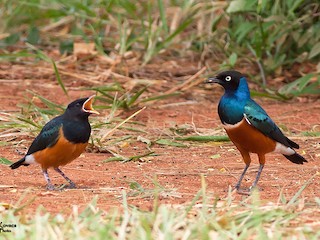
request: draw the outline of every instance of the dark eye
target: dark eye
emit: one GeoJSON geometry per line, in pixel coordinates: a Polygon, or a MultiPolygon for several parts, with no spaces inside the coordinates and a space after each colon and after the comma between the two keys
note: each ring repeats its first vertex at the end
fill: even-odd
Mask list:
{"type": "Polygon", "coordinates": [[[231,80],[231,76],[226,76],[225,79],[226,81],[230,81],[231,80]]]}
{"type": "Polygon", "coordinates": [[[80,107],[82,105],[80,103],[76,103],[76,107],[80,107]]]}

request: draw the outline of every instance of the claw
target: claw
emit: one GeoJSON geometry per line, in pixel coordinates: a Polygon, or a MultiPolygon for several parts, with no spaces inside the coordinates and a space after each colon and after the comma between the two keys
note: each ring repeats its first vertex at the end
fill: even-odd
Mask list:
{"type": "Polygon", "coordinates": [[[250,189],[244,189],[246,188],[242,189],[238,188],[240,189],[237,189],[237,193],[241,195],[245,195],[249,196],[251,193],[250,189]]]}
{"type": "Polygon", "coordinates": [[[50,191],[56,190],[57,189],[53,186],[55,185],[49,184],[47,184],[46,189],[50,191]]]}
{"type": "Polygon", "coordinates": [[[68,189],[76,189],[77,188],[75,184],[72,182],[70,184],[65,187],[68,189]]]}

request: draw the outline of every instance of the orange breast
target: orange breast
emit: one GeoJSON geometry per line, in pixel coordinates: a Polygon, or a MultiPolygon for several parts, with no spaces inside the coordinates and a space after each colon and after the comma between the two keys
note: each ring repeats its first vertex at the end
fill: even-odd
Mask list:
{"type": "Polygon", "coordinates": [[[45,149],[34,153],[33,155],[35,159],[35,161],[39,163],[41,165],[42,169],[47,169],[51,167],[57,167],[65,165],[69,163],[81,155],[81,154],[85,149],[88,143],[84,143],[76,144],[69,142],[64,136],[61,128],[60,130],[59,139],[55,145],[51,147],[45,149]]]}
{"type": "Polygon", "coordinates": [[[233,126],[229,125],[225,125],[225,129],[228,135],[231,140],[237,147],[250,152],[260,154],[265,154],[274,151],[276,146],[276,142],[270,138],[266,136],[259,131],[248,123],[245,118],[242,121],[233,126]]]}

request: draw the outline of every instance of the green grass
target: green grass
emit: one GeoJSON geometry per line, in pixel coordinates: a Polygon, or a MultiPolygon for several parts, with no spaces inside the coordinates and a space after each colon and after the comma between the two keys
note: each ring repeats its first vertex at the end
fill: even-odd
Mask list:
{"type": "MultiPolygon", "coordinates": [[[[293,63],[307,61],[314,58],[319,60],[320,47],[319,42],[320,36],[317,32],[320,30],[319,17],[312,14],[319,9],[320,4],[313,1],[297,1],[293,0],[283,1],[270,1],[264,0],[260,1],[250,0],[237,0],[231,2],[226,11],[230,14],[232,23],[229,26],[229,34],[232,41],[230,41],[232,50],[234,44],[243,49],[244,54],[250,53],[250,61],[255,61],[260,70],[262,80],[264,85],[266,84],[266,74],[274,74],[275,71],[281,71],[281,68],[291,67],[293,63]]],[[[241,51],[236,52],[240,55],[241,51]]]]}
{"type": "Polygon", "coordinates": [[[45,52],[52,47],[60,49],[61,53],[72,54],[74,42],[95,43],[98,55],[112,56],[116,54],[121,60],[130,52],[138,53],[139,59],[144,66],[155,58],[169,55],[179,57],[185,56],[185,52],[192,52],[196,55],[201,55],[203,59],[213,59],[220,65],[219,69],[213,69],[207,66],[211,74],[226,68],[236,68],[241,70],[245,65],[257,69],[259,74],[250,76],[255,81],[267,88],[275,77],[293,75],[289,77],[285,77],[284,82],[296,81],[292,84],[286,85],[274,94],[284,98],[292,98],[300,95],[319,94],[319,87],[320,83],[315,65],[320,61],[320,18],[319,13],[320,3],[311,0],[305,1],[287,0],[289,1],[247,0],[219,1],[206,0],[201,2],[191,0],[175,1],[163,0],[151,1],[139,0],[134,3],[123,0],[115,1],[95,0],[75,0],[66,2],[59,0],[46,1],[42,0],[5,0],[0,2],[0,20],[2,24],[0,28],[0,61],[48,61],[52,66],[58,83],[67,95],[67,90],[59,73],[59,68],[54,61],[45,52]],[[300,69],[300,65],[313,63],[314,68],[305,71],[300,69]]]}
{"type": "MultiPolygon", "coordinates": [[[[202,187],[191,202],[181,205],[170,205],[160,204],[158,198],[160,193],[165,190],[159,186],[152,191],[141,188],[138,183],[133,183],[132,189],[154,196],[153,209],[149,211],[140,210],[127,202],[131,199],[124,190],[122,193],[121,207],[105,211],[96,206],[99,198],[95,197],[81,213],[75,206],[70,215],[52,214],[40,206],[33,216],[21,216],[19,212],[28,207],[28,205],[21,205],[26,199],[21,199],[16,206],[11,206],[6,210],[2,211],[1,222],[8,224],[16,224],[11,233],[0,233],[2,239],[130,239],[245,239],[253,238],[258,239],[316,239],[320,238],[320,232],[316,225],[311,223],[310,220],[319,221],[319,219],[314,219],[312,213],[320,207],[320,198],[310,199],[306,203],[301,194],[307,183],[301,189],[292,199],[286,200],[284,196],[280,194],[278,204],[274,203],[264,204],[257,191],[250,196],[239,202],[234,200],[230,189],[228,196],[222,200],[208,196],[206,189],[206,184],[202,176],[202,187]]],[[[5,203],[1,205],[8,207],[5,203]]]]}
{"type": "MultiPolygon", "coordinates": [[[[256,95],[284,100],[303,95],[319,95],[320,77],[316,67],[320,58],[320,28],[319,3],[315,1],[290,0],[286,1],[252,0],[212,1],[177,0],[138,1],[114,0],[74,0],[70,1],[54,0],[1,0],[0,5],[0,62],[9,62],[34,67],[43,64],[52,68],[57,83],[67,96],[69,90],[64,78],[63,58],[73,53],[75,42],[95,43],[97,54],[77,61],[77,67],[85,69],[87,59],[93,59],[101,69],[105,69],[105,63],[101,64],[96,56],[104,56],[111,60],[120,59],[112,70],[124,77],[128,77],[121,67],[130,66],[125,56],[132,53],[141,69],[158,59],[190,58],[190,52],[199,66],[205,65],[208,70],[202,78],[224,69],[256,69],[248,73],[250,78],[268,92],[256,95]],[[279,88],[274,86],[273,79],[283,77],[285,83],[279,88]],[[59,50],[61,55],[51,54],[53,50],[59,50]],[[212,67],[209,59],[218,64],[212,67]]],[[[205,183],[202,179],[202,187],[192,202],[175,206],[159,204],[159,194],[165,190],[160,185],[150,190],[141,188],[140,183],[131,183],[131,193],[123,192],[121,208],[105,211],[99,209],[96,198],[80,213],[76,207],[70,215],[59,214],[55,215],[40,207],[34,215],[21,215],[23,209],[28,208],[29,199],[22,199],[16,205],[4,210],[6,203],[0,204],[1,222],[18,224],[12,233],[0,233],[0,239],[59,239],[63,236],[67,239],[246,239],[250,238],[265,239],[320,239],[320,233],[312,223],[312,212],[320,208],[320,198],[306,200],[300,195],[308,183],[291,198],[281,193],[277,204],[266,204],[257,193],[239,202],[234,200],[231,194],[222,200],[207,195],[205,183]],[[153,210],[144,211],[128,204],[131,194],[154,197],[153,210]]],[[[160,92],[148,94],[153,80],[146,79],[128,90],[113,78],[86,89],[97,92],[96,109],[111,111],[108,116],[91,118],[94,134],[90,146],[101,152],[109,151],[115,156],[105,161],[133,161],[146,156],[155,156],[152,150],[152,144],[177,147],[188,147],[190,142],[227,141],[226,136],[199,136],[185,128],[170,129],[165,136],[141,137],[138,133],[145,133],[143,124],[128,118],[124,120],[118,112],[132,110],[136,112],[146,105],[179,94],[179,92],[168,94],[160,92]],[[109,148],[127,141],[139,141],[145,143],[145,148],[140,155],[123,156],[109,148]],[[121,128],[121,136],[112,133],[121,128]]],[[[39,93],[30,92],[31,96],[39,100],[44,107],[40,107],[30,97],[19,113],[1,113],[0,137],[21,146],[26,136],[35,136],[46,122],[63,111],[64,107],[48,100],[39,93]]],[[[0,164],[8,165],[11,161],[0,157],[0,164]]],[[[318,135],[318,132],[306,132],[305,135],[318,135]]]]}

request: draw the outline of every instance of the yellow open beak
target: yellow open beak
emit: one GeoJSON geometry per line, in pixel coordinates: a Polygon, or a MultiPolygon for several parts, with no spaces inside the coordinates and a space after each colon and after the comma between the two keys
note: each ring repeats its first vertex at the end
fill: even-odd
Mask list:
{"type": "Polygon", "coordinates": [[[91,114],[99,114],[97,115],[101,114],[93,108],[92,103],[95,96],[96,95],[93,95],[91,96],[84,102],[83,107],[84,108],[82,108],[84,112],[87,112],[91,114]]]}

